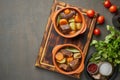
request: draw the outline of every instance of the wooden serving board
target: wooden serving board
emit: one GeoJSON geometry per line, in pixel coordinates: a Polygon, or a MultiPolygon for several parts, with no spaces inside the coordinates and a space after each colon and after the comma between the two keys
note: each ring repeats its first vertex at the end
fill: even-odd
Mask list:
{"type": "MultiPolygon", "coordinates": [[[[98,15],[99,14],[95,13],[95,17],[94,18],[90,18],[86,15],[86,11],[88,10],[81,8],[79,8],[82,13],[85,17],[85,19],[87,23],[87,29],[85,33],[78,36],[74,38],[70,39],[68,39],[64,38],[57,34],[55,30],[54,29],[53,22],[52,24],[51,17],[52,13],[57,10],[63,7],[69,6],[73,6],[68,4],[67,4],[63,2],[54,2],[54,3],[51,10],[50,17],[49,17],[47,25],[45,31],[41,44],[38,56],[36,62],[35,66],[38,67],[39,67],[49,70],[54,71],[58,72],[57,71],[54,66],[53,64],[52,57],[52,50],[54,46],[61,44],[69,43],[74,44],[78,46],[80,47],[78,48],[81,48],[85,56],[87,55],[88,47],[89,49],[89,44],[91,40],[94,28],[96,23],[96,19],[98,15]]],[[[80,78],[80,73],[78,74],[68,75],[76,78],[80,78]]]]}

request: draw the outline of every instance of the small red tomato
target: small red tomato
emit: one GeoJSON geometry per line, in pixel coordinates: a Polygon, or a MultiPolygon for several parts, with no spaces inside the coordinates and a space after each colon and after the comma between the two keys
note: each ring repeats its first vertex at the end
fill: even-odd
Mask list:
{"type": "Polygon", "coordinates": [[[104,17],[105,16],[99,16],[97,19],[97,23],[99,24],[103,24],[105,20],[104,17]]]}
{"type": "Polygon", "coordinates": [[[92,10],[88,10],[87,12],[87,16],[92,17],[94,17],[95,13],[95,11],[91,9],[92,10]]]}
{"type": "Polygon", "coordinates": [[[94,29],[94,35],[98,35],[97,36],[101,34],[101,32],[99,28],[95,28],[97,29],[94,29]]]}
{"type": "Polygon", "coordinates": [[[109,9],[110,12],[113,13],[117,11],[117,6],[116,5],[112,5],[109,9]]]}
{"type": "Polygon", "coordinates": [[[109,8],[111,6],[111,2],[109,0],[105,0],[104,5],[104,7],[109,8]]]}

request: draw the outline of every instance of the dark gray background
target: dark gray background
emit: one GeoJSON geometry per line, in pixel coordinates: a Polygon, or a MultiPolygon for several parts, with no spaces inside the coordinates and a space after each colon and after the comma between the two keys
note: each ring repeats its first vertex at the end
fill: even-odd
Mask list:
{"type": "MultiPolygon", "coordinates": [[[[51,7],[53,2],[53,0],[0,0],[0,80],[50,80],[48,79],[55,80],[78,80],[64,75],[49,71],[39,68],[37,68],[34,66],[39,50],[45,28],[50,12],[51,7]]],[[[100,14],[105,16],[106,20],[104,25],[97,25],[96,27],[102,28],[101,29],[101,36],[97,37],[93,36],[93,39],[100,39],[100,40],[104,39],[104,38],[108,32],[106,30],[105,25],[108,24],[112,25],[112,18],[113,14],[112,14],[102,5],[102,1],[104,0],[60,0],[69,3],[73,5],[79,6],[83,7],[87,9],[93,9],[100,13],[100,14]]],[[[120,0],[111,0],[112,3],[118,5],[116,6],[120,5],[120,0]]],[[[85,78],[84,74],[83,72],[81,79],[82,80],[90,80],[85,78]]],[[[119,80],[120,78],[120,74],[119,74],[115,80],[119,80]]],[[[91,48],[88,53],[92,53],[93,50],[91,48]]]]}

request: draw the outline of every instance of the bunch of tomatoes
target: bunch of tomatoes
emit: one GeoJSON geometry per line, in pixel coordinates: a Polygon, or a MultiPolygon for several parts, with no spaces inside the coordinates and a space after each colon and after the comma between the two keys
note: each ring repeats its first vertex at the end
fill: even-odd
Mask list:
{"type": "MultiPolygon", "coordinates": [[[[105,8],[108,8],[111,13],[116,13],[117,11],[117,6],[111,3],[110,0],[104,0],[103,4],[105,8]]],[[[104,16],[100,15],[97,19],[97,24],[103,24],[105,20],[104,16]]],[[[91,9],[87,11],[87,16],[91,18],[93,18],[95,14],[95,11],[91,9]]],[[[95,28],[93,33],[95,34],[93,35],[97,35],[97,36],[101,34],[101,32],[99,28],[95,28]]]]}

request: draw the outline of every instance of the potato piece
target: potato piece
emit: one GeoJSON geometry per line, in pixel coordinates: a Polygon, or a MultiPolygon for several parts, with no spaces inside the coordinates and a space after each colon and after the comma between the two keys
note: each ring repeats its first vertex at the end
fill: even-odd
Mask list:
{"type": "Polygon", "coordinates": [[[69,19],[68,23],[69,22],[71,23],[76,21],[75,20],[75,19],[69,19]]]}
{"type": "Polygon", "coordinates": [[[76,29],[79,30],[81,29],[82,25],[81,23],[76,23],[76,29]]]}
{"type": "Polygon", "coordinates": [[[74,60],[75,59],[81,58],[81,53],[74,53],[73,58],[74,56],[74,60]]]}
{"type": "Polygon", "coordinates": [[[71,30],[75,31],[76,29],[76,25],[73,21],[71,24],[70,22],[70,26],[71,30]]]}

